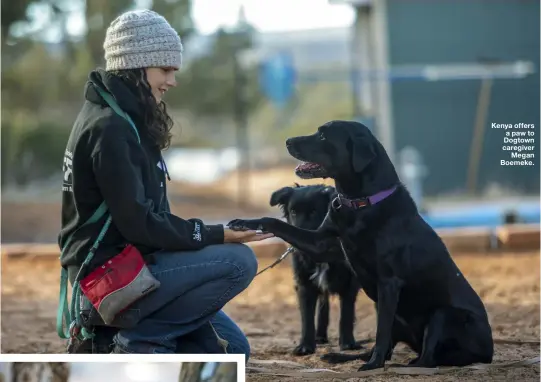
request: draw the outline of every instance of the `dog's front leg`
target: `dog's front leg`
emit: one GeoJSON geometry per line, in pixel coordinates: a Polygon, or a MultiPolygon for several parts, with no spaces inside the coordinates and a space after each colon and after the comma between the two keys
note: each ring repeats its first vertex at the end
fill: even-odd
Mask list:
{"type": "Polygon", "coordinates": [[[363,347],[360,342],[356,342],[354,336],[355,307],[358,291],[354,290],[349,290],[340,294],[340,309],[339,332],[339,344],[341,350],[355,350],[362,349],[363,347]]]}
{"type": "Polygon", "coordinates": [[[393,346],[392,339],[392,329],[400,293],[403,282],[399,279],[395,277],[381,279],[378,284],[377,319],[377,327],[376,340],[370,360],[359,369],[359,371],[365,371],[383,367],[386,359],[393,346]]]}
{"type": "Polygon", "coordinates": [[[315,317],[317,300],[318,300],[318,291],[316,287],[312,285],[297,285],[296,289],[301,316],[302,331],[300,343],[293,351],[294,355],[302,356],[315,353],[316,347],[315,317]]]}
{"type": "Polygon", "coordinates": [[[310,230],[299,228],[276,218],[264,217],[259,219],[252,219],[248,220],[236,219],[228,223],[228,227],[238,230],[247,229],[258,229],[269,232],[282,239],[299,250],[309,253],[313,256],[318,255],[328,255],[326,256],[320,256],[314,261],[329,261],[328,254],[331,248],[336,245],[336,234],[331,231],[325,222],[316,230],[310,230]]]}

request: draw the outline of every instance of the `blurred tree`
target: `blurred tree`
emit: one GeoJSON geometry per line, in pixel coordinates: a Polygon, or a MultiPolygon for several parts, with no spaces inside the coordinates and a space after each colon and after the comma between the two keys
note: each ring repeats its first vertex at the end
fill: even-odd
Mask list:
{"type": "Polygon", "coordinates": [[[70,0],[20,0],[16,2],[5,1],[1,2],[1,15],[0,19],[1,27],[1,38],[2,48],[13,46],[22,41],[24,42],[30,38],[38,38],[43,37],[43,32],[54,25],[64,21],[64,15],[68,12],[70,0]],[[34,24],[36,13],[47,18],[38,29],[34,24]],[[15,35],[13,29],[16,25],[23,28],[15,35]],[[35,12],[29,12],[33,6],[35,12]],[[40,11],[36,10],[40,6],[40,11]]]}
{"type": "Polygon", "coordinates": [[[70,371],[70,365],[65,362],[13,362],[11,371],[12,377],[12,382],[68,382],[70,371]]]}
{"type": "Polygon", "coordinates": [[[182,362],[181,367],[179,378],[179,382],[200,382],[201,380],[200,375],[203,368],[205,364],[204,362],[182,362]]]}
{"type": "Polygon", "coordinates": [[[119,15],[130,8],[134,6],[134,0],[117,0],[113,1],[103,0],[86,0],[85,18],[87,27],[86,40],[87,47],[90,53],[91,66],[104,66],[104,57],[103,43],[107,26],[119,15]]]}
{"type": "Polygon", "coordinates": [[[192,0],[153,0],[151,8],[156,12],[164,16],[179,35],[183,41],[187,40],[192,35],[195,30],[194,22],[191,16],[192,0]]]}
{"type": "MultiPolygon", "coordinates": [[[[171,92],[170,103],[178,107],[190,109],[194,113],[199,113],[207,115],[223,115],[232,116],[235,112],[235,93],[242,91],[242,98],[247,111],[251,111],[258,105],[262,98],[259,89],[257,78],[257,69],[253,67],[247,68],[242,65],[242,53],[251,50],[254,45],[253,40],[256,30],[240,17],[238,25],[232,30],[219,29],[215,34],[213,43],[210,52],[206,55],[192,60],[187,68],[180,73],[178,77],[179,87],[171,92]],[[241,61],[242,73],[241,81],[235,78],[235,60],[241,61]],[[242,89],[237,88],[240,83],[242,89]]],[[[191,52],[186,52],[187,56],[191,52]]]]}
{"type": "Polygon", "coordinates": [[[214,372],[212,376],[208,381],[211,382],[233,382],[237,381],[237,364],[234,362],[220,362],[214,372]]]}
{"type": "MultiPolygon", "coordinates": [[[[1,59],[3,68],[9,67],[14,62],[31,46],[30,39],[31,35],[38,35],[42,30],[35,30],[17,37],[12,34],[14,25],[27,25],[33,21],[28,12],[29,6],[38,4],[43,2],[35,0],[21,0],[17,1],[1,1],[1,15],[0,19],[1,27],[1,43],[2,55],[1,59]]],[[[53,15],[57,15],[58,7],[53,7],[53,15]]]]}
{"type": "Polygon", "coordinates": [[[182,364],[178,382],[233,382],[237,380],[237,364],[234,362],[187,362],[182,364]]]}
{"type": "Polygon", "coordinates": [[[30,4],[35,2],[35,0],[20,0],[15,2],[5,1],[1,1],[1,13],[0,18],[1,30],[2,46],[9,35],[10,29],[13,24],[20,21],[27,22],[29,21],[27,14],[27,9],[30,4]]]}

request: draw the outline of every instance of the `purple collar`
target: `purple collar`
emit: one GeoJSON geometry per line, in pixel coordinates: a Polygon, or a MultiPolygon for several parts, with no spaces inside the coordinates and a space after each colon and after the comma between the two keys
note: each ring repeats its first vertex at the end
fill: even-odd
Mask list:
{"type": "Polygon", "coordinates": [[[383,200],[392,194],[397,188],[397,186],[393,186],[392,188],[379,192],[371,196],[357,199],[348,199],[343,195],[339,193],[336,197],[332,202],[332,208],[337,211],[343,206],[345,206],[354,209],[359,209],[367,206],[376,204],[383,200]]]}

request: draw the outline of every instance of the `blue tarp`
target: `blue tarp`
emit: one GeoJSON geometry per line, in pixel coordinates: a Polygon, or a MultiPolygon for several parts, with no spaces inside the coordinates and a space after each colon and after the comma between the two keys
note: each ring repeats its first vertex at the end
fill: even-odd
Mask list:
{"type": "Polygon", "coordinates": [[[482,226],[494,228],[500,225],[504,224],[504,219],[506,214],[511,212],[515,214],[519,223],[539,223],[541,219],[541,211],[539,203],[531,202],[533,203],[522,203],[511,207],[500,204],[488,204],[470,207],[462,207],[450,210],[429,212],[423,215],[424,220],[435,229],[442,228],[454,228],[465,227],[482,226]]]}

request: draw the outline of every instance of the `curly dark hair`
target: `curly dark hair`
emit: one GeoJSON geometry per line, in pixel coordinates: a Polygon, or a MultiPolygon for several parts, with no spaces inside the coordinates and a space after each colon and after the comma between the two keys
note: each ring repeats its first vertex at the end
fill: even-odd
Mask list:
{"type": "Polygon", "coordinates": [[[139,99],[141,106],[144,111],[144,118],[146,131],[150,137],[161,150],[167,149],[170,145],[172,136],[171,131],[174,123],[167,111],[167,106],[163,100],[157,103],[155,98],[152,94],[150,85],[147,79],[145,69],[123,69],[111,72],[129,85],[136,93],[139,99]]]}

